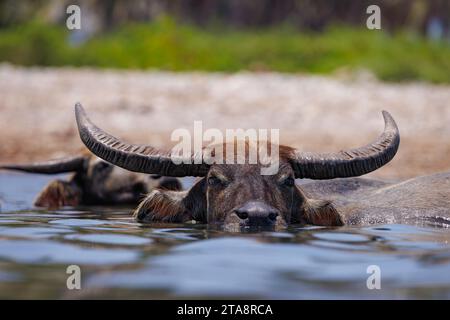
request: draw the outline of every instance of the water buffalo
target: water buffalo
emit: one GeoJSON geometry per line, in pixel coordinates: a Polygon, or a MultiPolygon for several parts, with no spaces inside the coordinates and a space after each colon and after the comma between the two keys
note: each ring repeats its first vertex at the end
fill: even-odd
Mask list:
{"type": "Polygon", "coordinates": [[[34,204],[39,207],[56,208],[64,206],[121,204],[138,204],[142,197],[155,188],[171,190],[181,190],[181,185],[178,179],[169,177],[162,177],[158,175],[150,175],[131,172],[112,165],[90,154],[86,153],[78,156],[36,163],[22,164],[1,165],[0,169],[15,170],[33,173],[52,174],[75,172],[68,180],[53,180],[39,193],[34,204]]]}
{"type": "Polygon", "coordinates": [[[134,145],[123,142],[100,129],[90,121],[81,105],[77,103],[75,110],[80,137],[84,144],[95,154],[104,160],[131,171],[172,176],[193,176],[202,177],[188,191],[170,191],[154,190],[140,203],[133,215],[140,221],[181,222],[192,219],[211,224],[220,224],[230,228],[250,226],[283,226],[293,223],[334,226],[342,225],[348,221],[329,200],[309,197],[295,182],[295,178],[326,179],[342,178],[359,176],[380,168],[391,160],[396,153],[400,142],[399,132],[396,123],[388,112],[383,111],[385,126],[384,132],[373,142],[360,148],[346,150],[335,153],[318,153],[304,152],[285,146],[279,146],[279,169],[276,175],[260,175],[260,164],[210,164],[197,162],[176,164],[172,161],[170,152],[157,149],[147,145],[134,145]]]}

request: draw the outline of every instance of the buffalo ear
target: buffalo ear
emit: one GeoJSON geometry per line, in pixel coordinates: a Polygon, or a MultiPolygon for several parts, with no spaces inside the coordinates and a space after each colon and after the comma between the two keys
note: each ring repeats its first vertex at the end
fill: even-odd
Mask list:
{"type": "Polygon", "coordinates": [[[344,225],[342,218],[333,205],[330,201],[322,200],[310,199],[306,199],[303,208],[305,223],[309,224],[321,226],[340,226],[344,225]]]}
{"type": "Polygon", "coordinates": [[[139,221],[146,222],[183,222],[194,219],[199,221],[206,222],[206,204],[204,190],[204,184],[203,179],[198,182],[188,191],[175,191],[160,189],[155,189],[142,201],[132,215],[139,221]]]}
{"type": "Polygon", "coordinates": [[[171,191],[160,189],[155,189],[142,201],[134,211],[133,215],[138,221],[145,222],[183,222],[189,220],[189,217],[184,207],[183,200],[186,192],[171,191]]]}
{"type": "Polygon", "coordinates": [[[59,180],[53,180],[42,190],[35,200],[34,205],[38,207],[45,207],[51,209],[57,208],[65,206],[76,206],[80,204],[82,199],[82,192],[80,188],[76,184],[72,182],[63,181],[59,180]]]}

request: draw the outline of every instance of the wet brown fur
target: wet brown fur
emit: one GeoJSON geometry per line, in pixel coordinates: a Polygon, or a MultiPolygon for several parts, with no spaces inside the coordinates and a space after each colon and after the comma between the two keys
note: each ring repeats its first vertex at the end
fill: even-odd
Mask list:
{"type": "Polygon", "coordinates": [[[65,206],[76,206],[80,204],[82,199],[82,191],[75,183],[66,181],[57,180],[53,180],[40,192],[35,201],[35,205],[39,207],[45,207],[50,209],[54,209],[65,206]]]}

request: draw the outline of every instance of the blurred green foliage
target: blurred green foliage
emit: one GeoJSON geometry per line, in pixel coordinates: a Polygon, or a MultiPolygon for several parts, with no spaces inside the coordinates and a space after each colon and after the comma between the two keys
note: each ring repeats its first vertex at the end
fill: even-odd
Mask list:
{"type": "Polygon", "coordinates": [[[105,68],[151,68],[178,71],[198,70],[231,72],[241,70],[265,70],[285,72],[306,72],[326,74],[341,68],[352,70],[369,69],[381,79],[390,81],[421,80],[439,83],[450,83],[450,45],[448,41],[431,41],[417,35],[406,33],[389,34],[384,32],[338,26],[332,27],[321,33],[303,33],[287,26],[250,30],[239,30],[222,27],[213,27],[206,29],[188,25],[179,25],[169,18],[163,18],[151,23],[127,25],[105,34],[100,34],[77,46],[71,45],[68,39],[70,32],[64,27],[45,24],[35,21],[6,29],[0,30],[0,61],[6,61],[21,65],[59,66],[63,65],[100,67],[105,68]]]}

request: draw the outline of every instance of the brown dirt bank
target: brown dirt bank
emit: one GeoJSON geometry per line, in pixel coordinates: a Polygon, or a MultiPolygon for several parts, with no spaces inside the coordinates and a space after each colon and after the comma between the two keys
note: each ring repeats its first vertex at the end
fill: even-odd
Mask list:
{"type": "Polygon", "coordinates": [[[382,109],[388,110],[397,121],[401,134],[401,146],[395,159],[383,169],[377,171],[373,176],[399,178],[450,170],[450,87],[418,83],[406,84],[386,84],[365,77],[352,80],[312,76],[265,73],[214,74],[122,71],[104,71],[88,69],[56,68],[22,68],[0,64],[0,127],[2,139],[0,146],[0,162],[40,160],[74,153],[82,147],[77,133],[73,110],[74,102],[81,101],[93,121],[115,135],[137,143],[169,144],[172,130],[183,127],[193,130],[193,120],[202,120],[204,128],[279,128],[282,142],[313,151],[331,151],[366,144],[383,130],[382,109]]]}

